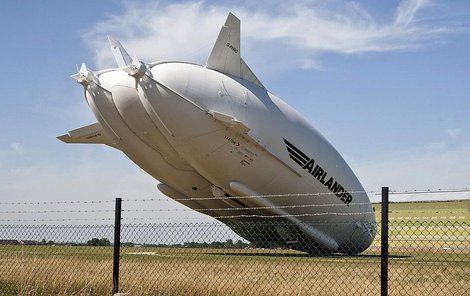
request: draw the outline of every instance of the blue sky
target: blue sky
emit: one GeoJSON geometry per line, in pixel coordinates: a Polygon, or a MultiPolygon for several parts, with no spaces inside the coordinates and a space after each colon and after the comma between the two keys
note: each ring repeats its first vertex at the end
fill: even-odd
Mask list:
{"type": "Polygon", "coordinates": [[[261,80],[268,88],[302,113],[325,135],[348,161],[368,190],[376,190],[385,184],[397,189],[413,189],[455,187],[468,187],[470,178],[470,3],[466,1],[350,1],[282,1],[276,6],[267,1],[249,2],[186,2],[50,1],[12,2],[0,10],[2,70],[0,74],[1,103],[0,116],[0,200],[110,199],[116,196],[146,197],[159,195],[156,189],[156,181],[142,172],[120,152],[101,146],[65,145],[54,138],[70,129],[94,122],[94,118],[85,103],[81,87],[68,77],[83,60],[93,69],[113,66],[105,37],[108,33],[120,39],[129,51],[148,61],[173,58],[203,63],[228,12],[232,11],[242,19],[242,55],[261,80]]]}

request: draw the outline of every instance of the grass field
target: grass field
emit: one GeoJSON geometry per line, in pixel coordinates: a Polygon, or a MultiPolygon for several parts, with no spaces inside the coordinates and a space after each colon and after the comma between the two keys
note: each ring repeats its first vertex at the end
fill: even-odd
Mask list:
{"type": "MultiPolygon", "coordinates": [[[[258,249],[164,248],[130,247],[121,248],[121,290],[132,295],[352,295],[378,295],[380,287],[380,235],[366,252],[356,256],[345,256],[311,257],[296,251],[277,249],[272,250],[258,249]]],[[[470,226],[467,221],[469,201],[461,202],[392,204],[390,208],[392,220],[390,226],[390,295],[469,295],[470,287],[470,226]],[[464,215],[465,219],[439,220],[445,215],[464,215]],[[408,219],[396,220],[400,217],[416,217],[416,221],[408,219]],[[431,220],[434,212],[439,212],[437,220],[431,220]]],[[[110,295],[112,275],[112,247],[53,246],[0,246],[0,295],[110,295]]]]}
{"type": "MultiPolygon", "coordinates": [[[[417,221],[449,221],[470,222],[470,200],[463,200],[459,201],[433,202],[411,202],[389,203],[389,215],[390,221],[404,221],[408,220],[417,221]]],[[[380,204],[373,204],[377,219],[380,220],[380,204]]]]}

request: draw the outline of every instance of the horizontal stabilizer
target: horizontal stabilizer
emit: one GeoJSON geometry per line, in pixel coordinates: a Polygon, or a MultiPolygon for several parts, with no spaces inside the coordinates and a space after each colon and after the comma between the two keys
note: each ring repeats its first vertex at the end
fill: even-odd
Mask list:
{"type": "Polygon", "coordinates": [[[92,144],[103,144],[111,146],[117,149],[117,146],[112,142],[110,138],[106,136],[99,122],[93,124],[89,125],[76,129],[70,131],[66,134],[56,137],[60,140],[66,143],[71,143],[92,144]]]}

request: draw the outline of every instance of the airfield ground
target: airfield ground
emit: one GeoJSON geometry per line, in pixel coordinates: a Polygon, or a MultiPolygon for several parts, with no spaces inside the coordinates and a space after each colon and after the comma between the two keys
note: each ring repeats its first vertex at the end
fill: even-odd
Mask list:
{"type": "MultiPolygon", "coordinates": [[[[356,256],[309,257],[302,253],[290,250],[173,248],[126,247],[121,249],[121,289],[131,295],[293,295],[357,295],[378,295],[380,287],[380,246],[379,237],[366,252],[356,256]]],[[[390,247],[391,258],[389,267],[390,295],[468,295],[470,279],[470,242],[469,211],[470,201],[425,203],[391,204],[390,247]]],[[[111,288],[112,249],[108,247],[62,246],[0,246],[0,295],[108,295],[111,288]]]]}

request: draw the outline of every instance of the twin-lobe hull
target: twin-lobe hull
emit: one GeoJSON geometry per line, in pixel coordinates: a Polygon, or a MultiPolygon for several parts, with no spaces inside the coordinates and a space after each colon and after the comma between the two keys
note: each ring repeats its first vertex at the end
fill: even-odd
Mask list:
{"type": "Polygon", "coordinates": [[[360,183],[339,154],[326,140],[293,109],[258,85],[196,65],[184,63],[161,63],[154,66],[148,74],[137,80],[121,70],[113,70],[99,74],[99,84],[89,84],[85,90],[86,98],[98,121],[116,146],[144,170],[163,183],[159,187],[162,192],[188,206],[221,220],[247,239],[260,245],[276,243],[305,251],[338,252],[358,253],[370,245],[375,234],[375,221],[370,202],[360,183]],[[211,197],[220,193],[227,196],[253,196],[246,198],[195,200],[190,197],[211,197]],[[262,222],[262,225],[247,224],[254,221],[262,222]],[[265,231],[256,231],[255,227],[264,227],[265,231]]]}

